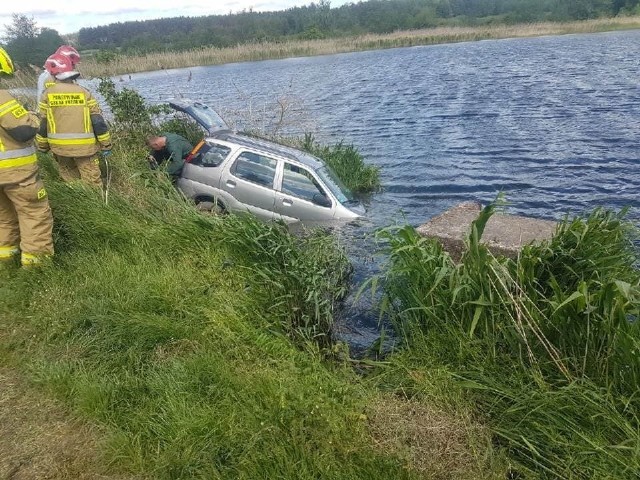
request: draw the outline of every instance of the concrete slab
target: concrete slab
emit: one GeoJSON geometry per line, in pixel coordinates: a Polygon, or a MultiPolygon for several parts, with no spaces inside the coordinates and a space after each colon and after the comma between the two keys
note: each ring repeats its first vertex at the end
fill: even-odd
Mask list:
{"type": "MultiPolygon", "coordinates": [[[[488,221],[482,237],[482,241],[494,255],[502,255],[515,258],[522,247],[525,245],[550,239],[556,231],[558,223],[553,221],[500,213],[496,213],[488,221]]],[[[463,202],[435,217],[417,228],[419,234],[437,239],[455,261],[459,261],[464,247],[464,240],[469,234],[472,221],[476,219],[483,206],[476,202],[463,202]]]]}

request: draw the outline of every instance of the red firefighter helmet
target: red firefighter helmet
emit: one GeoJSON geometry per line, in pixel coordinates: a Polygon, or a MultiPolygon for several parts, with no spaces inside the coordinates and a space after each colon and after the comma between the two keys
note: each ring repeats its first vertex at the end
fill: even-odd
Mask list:
{"type": "Polygon", "coordinates": [[[62,45],[57,49],[55,53],[63,55],[69,58],[73,66],[80,62],[80,56],[77,50],[73,47],[69,45],[62,45]]]}
{"type": "Polygon", "coordinates": [[[74,66],[68,56],[60,54],[52,54],[45,62],[44,68],[53,76],[57,79],[62,80],[72,78],[80,74],[74,70],[74,66]]]}

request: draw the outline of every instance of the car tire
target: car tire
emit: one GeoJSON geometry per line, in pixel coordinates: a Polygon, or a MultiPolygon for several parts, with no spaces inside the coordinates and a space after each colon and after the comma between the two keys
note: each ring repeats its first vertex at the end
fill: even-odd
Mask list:
{"type": "Polygon", "coordinates": [[[196,205],[196,209],[200,211],[216,215],[225,215],[226,211],[223,205],[218,202],[214,201],[205,200],[203,201],[199,201],[196,205]]]}

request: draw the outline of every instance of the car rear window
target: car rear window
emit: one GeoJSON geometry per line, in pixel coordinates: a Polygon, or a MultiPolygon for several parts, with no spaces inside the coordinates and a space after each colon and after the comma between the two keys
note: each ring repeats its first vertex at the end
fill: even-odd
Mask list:
{"type": "Polygon", "coordinates": [[[231,150],[230,148],[222,145],[212,144],[204,144],[196,154],[191,162],[191,163],[205,167],[218,167],[227,157],[231,150]]]}

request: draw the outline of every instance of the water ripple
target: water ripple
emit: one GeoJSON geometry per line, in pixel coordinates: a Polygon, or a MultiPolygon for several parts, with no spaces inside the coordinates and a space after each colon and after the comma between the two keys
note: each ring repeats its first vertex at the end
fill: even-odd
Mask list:
{"type": "MultiPolygon", "coordinates": [[[[506,192],[512,213],[558,219],[568,214],[583,214],[598,206],[616,209],[632,206],[631,218],[638,218],[640,191],[640,163],[637,156],[640,143],[640,108],[637,69],[640,53],[640,30],[599,34],[525,38],[394,49],[298,59],[255,62],[137,74],[124,86],[133,87],[153,103],[182,94],[228,112],[245,111],[259,127],[275,120],[279,97],[301,104],[307,119],[292,119],[285,132],[299,136],[311,129],[317,140],[330,143],[341,140],[355,145],[367,161],[380,167],[385,188],[368,201],[368,216],[374,228],[400,222],[419,224],[459,202],[473,200],[489,203],[500,190],[506,192]],[[187,70],[193,73],[192,81],[186,84],[187,70]]],[[[348,243],[357,249],[362,241],[348,243]]],[[[363,233],[356,230],[352,239],[363,233]]]]}

